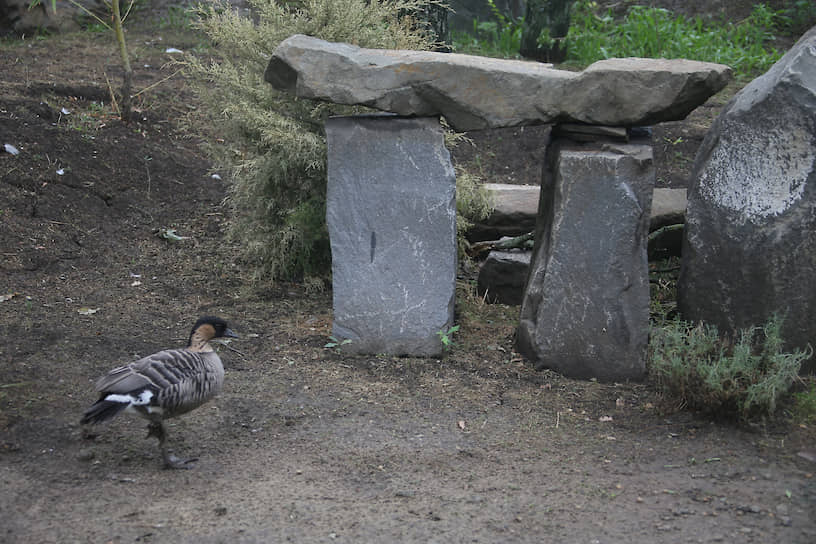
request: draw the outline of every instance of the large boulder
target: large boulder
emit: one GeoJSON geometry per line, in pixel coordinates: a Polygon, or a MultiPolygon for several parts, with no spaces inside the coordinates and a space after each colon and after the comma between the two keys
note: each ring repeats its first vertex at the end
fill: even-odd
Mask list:
{"type": "Polygon", "coordinates": [[[460,131],[557,122],[570,122],[618,126],[645,125],[682,118],[726,85],[732,75],[728,66],[696,61],[634,58],[602,60],[580,72],[556,70],[549,65],[533,62],[487,58],[467,55],[418,51],[366,49],[343,43],[334,43],[302,35],[293,35],[278,45],[265,72],[265,79],[276,87],[301,97],[343,104],[363,105],[407,116],[444,116],[453,128],[460,131]]]}
{"type": "MultiPolygon", "coordinates": [[[[816,344],[816,204],[816,30],[815,26],[765,74],[751,82],[732,99],[712,126],[697,155],[689,188],[687,218],[678,299],[679,307],[685,319],[706,321],[726,332],[762,324],[774,313],[786,316],[782,333],[790,348],[816,344]]],[[[807,369],[816,370],[812,359],[807,369]]]]}
{"type": "Polygon", "coordinates": [[[530,272],[522,305],[517,338],[517,349],[539,368],[552,368],[568,376],[612,381],[643,378],[649,325],[649,289],[646,244],[654,179],[651,145],[614,144],[563,147],[557,143],[549,149],[542,187],[540,214],[530,272]]]}
{"type": "Polygon", "coordinates": [[[333,334],[339,339],[350,339],[351,343],[343,346],[344,351],[356,353],[431,356],[440,354],[443,348],[438,332],[445,331],[452,325],[457,264],[456,237],[455,176],[438,118],[400,118],[388,115],[330,118],[326,124],[328,151],[327,222],[331,241],[334,308],[333,334]]]}

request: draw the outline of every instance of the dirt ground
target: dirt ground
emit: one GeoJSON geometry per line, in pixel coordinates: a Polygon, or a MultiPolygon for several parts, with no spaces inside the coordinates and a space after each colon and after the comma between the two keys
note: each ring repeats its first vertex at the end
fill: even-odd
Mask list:
{"type": "MultiPolygon", "coordinates": [[[[811,543],[816,541],[816,464],[796,455],[816,442],[815,428],[781,421],[749,427],[713,421],[669,407],[648,384],[603,384],[566,379],[552,372],[535,372],[512,348],[517,307],[481,304],[462,287],[454,347],[444,359],[349,357],[325,347],[331,324],[331,293],[306,293],[297,285],[282,285],[263,295],[243,287],[235,249],[225,238],[225,183],[210,176],[208,159],[180,125],[195,104],[184,80],[177,75],[140,96],[138,121],[126,127],[110,114],[106,77],[118,85],[118,62],[107,34],[85,34],[0,43],[0,144],[13,144],[20,154],[0,153],[0,543],[81,542],[748,542],[811,543]],[[169,424],[169,438],[175,453],[200,458],[192,470],[162,471],[158,449],[141,421],[124,417],[84,431],[77,423],[83,410],[95,400],[92,381],[112,367],[163,348],[182,345],[194,319],[203,314],[222,315],[243,338],[220,350],[228,373],[224,391],[215,401],[169,424]],[[175,242],[156,235],[164,227],[186,238],[175,242]]],[[[534,182],[543,150],[535,141],[537,130],[512,129],[499,135],[473,134],[479,150],[454,152],[458,161],[478,159],[490,181],[534,182]]],[[[695,147],[725,99],[720,95],[685,121],[655,129],[659,184],[682,186],[695,147]]],[[[170,76],[168,46],[190,51],[199,38],[157,26],[129,31],[138,90],[170,76]]]]}

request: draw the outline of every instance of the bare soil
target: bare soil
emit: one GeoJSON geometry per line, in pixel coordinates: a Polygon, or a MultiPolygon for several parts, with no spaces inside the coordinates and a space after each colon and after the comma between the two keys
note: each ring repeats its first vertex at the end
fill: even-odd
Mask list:
{"type": "MultiPolygon", "coordinates": [[[[648,383],[604,384],[571,380],[554,373],[534,371],[512,348],[517,307],[480,304],[466,286],[461,288],[454,348],[442,359],[351,357],[324,347],[331,330],[331,296],[284,283],[263,295],[245,288],[235,250],[225,237],[225,183],[210,176],[210,163],[182,123],[195,104],[183,78],[176,75],[140,96],[138,120],[125,126],[110,112],[106,78],[117,86],[122,73],[109,35],[84,33],[0,44],[0,144],[13,144],[20,155],[0,154],[0,542],[673,542],[764,542],[809,543],[816,541],[816,465],[796,455],[816,442],[815,429],[781,420],[750,426],[714,421],[669,406],[648,383]],[[105,426],[81,429],[77,420],[94,398],[93,381],[111,367],[164,348],[182,345],[193,321],[201,314],[223,315],[243,338],[220,350],[228,373],[224,391],[215,401],[169,424],[169,438],[176,454],[200,459],[192,470],[162,471],[158,449],[141,421],[122,417],[105,426]],[[185,239],[172,242],[156,234],[169,227],[185,239]]],[[[478,161],[490,181],[535,182],[543,148],[524,136],[541,131],[513,129],[500,134],[473,134],[478,151],[454,151],[456,161],[478,161]]],[[[655,128],[659,183],[682,187],[696,145],[725,99],[718,96],[685,121],[655,128]]],[[[154,25],[128,31],[139,89],[172,75],[167,47],[189,50],[198,45],[198,37],[154,25]]]]}

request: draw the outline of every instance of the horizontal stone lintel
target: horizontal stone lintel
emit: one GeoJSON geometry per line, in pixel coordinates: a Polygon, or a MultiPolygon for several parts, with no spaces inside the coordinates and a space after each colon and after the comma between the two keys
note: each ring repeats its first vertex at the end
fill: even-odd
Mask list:
{"type": "Polygon", "coordinates": [[[599,61],[580,72],[553,69],[552,65],[528,61],[497,59],[461,54],[403,50],[366,49],[343,43],[334,43],[302,35],[295,35],[286,39],[276,48],[265,72],[265,79],[278,89],[306,98],[348,105],[361,105],[406,116],[444,116],[453,129],[461,131],[552,123],[575,123],[624,127],[639,126],[681,119],[725,86],[731,78],[731,69],[726,65],[681,59],[620,58],[599,61]]]}

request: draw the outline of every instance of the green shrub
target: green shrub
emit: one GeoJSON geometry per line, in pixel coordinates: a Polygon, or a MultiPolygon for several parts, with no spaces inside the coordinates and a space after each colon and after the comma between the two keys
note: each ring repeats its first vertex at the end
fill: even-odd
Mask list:
{"type": "Polygon", "coordinates": [[[616,20],[611,10],[601,12],[596,2],[581,0],[573,6],[572,23],[569,33],[568,61],[583,66],[602,59],[616,57],[682,58],[726,64],[732,67],[739,76],[753,76],[766,70],[782,56],[770,45],[776,25],[782,22],[782,12],[773,12],[762,4],[756,5],[750,17],[738,23],[718,23],[698,17],[690,18],[672,13],[666,9],[633,5],[622,20],[616,20]]]}
{"type": "Polygon", "coordinates": [[[779,401],[788,391],[798,376],[802,361],[812,356],[812,349],[790,353],[783,352],[780,333],[782,322],[781,318],[773,317],[762,327],[751,327],[740,331],[735,339],[721,338],[715,327],[701,324],[695,326],[677,319],[652,328],[650,343],[650,374],[660,389],[669,396],[691,409],[709,413],[746,419],[761,414],[770,415],[775,411],[779,401]]]}
{"type": "Polygon", "coordinates": [[[272,52],[282,40],[297,33],[374,48],[429,49],[432,40],[409,15],[423,4],[417,0],[306,0],[294,2],[267,0],[250,0],[252,16],[244,16],[224,2],[198,6],[196,26],[205,32],[213,44],[211,61],[189,57],[188,62],[198,83],[197,89],[211,116],[212,137],[220,142],[209,147],[216,165],[231,172],[231,187],[228,202],[232,210],[230,233],[239,242],[248,269],[256,282],[328,276],[331,269],[327,230],[325,225],[326,147],[322,123],[329,115],[362,112],[361,108],[343,107],[296,98],[276,90],[262,78],[272,52]]]}

